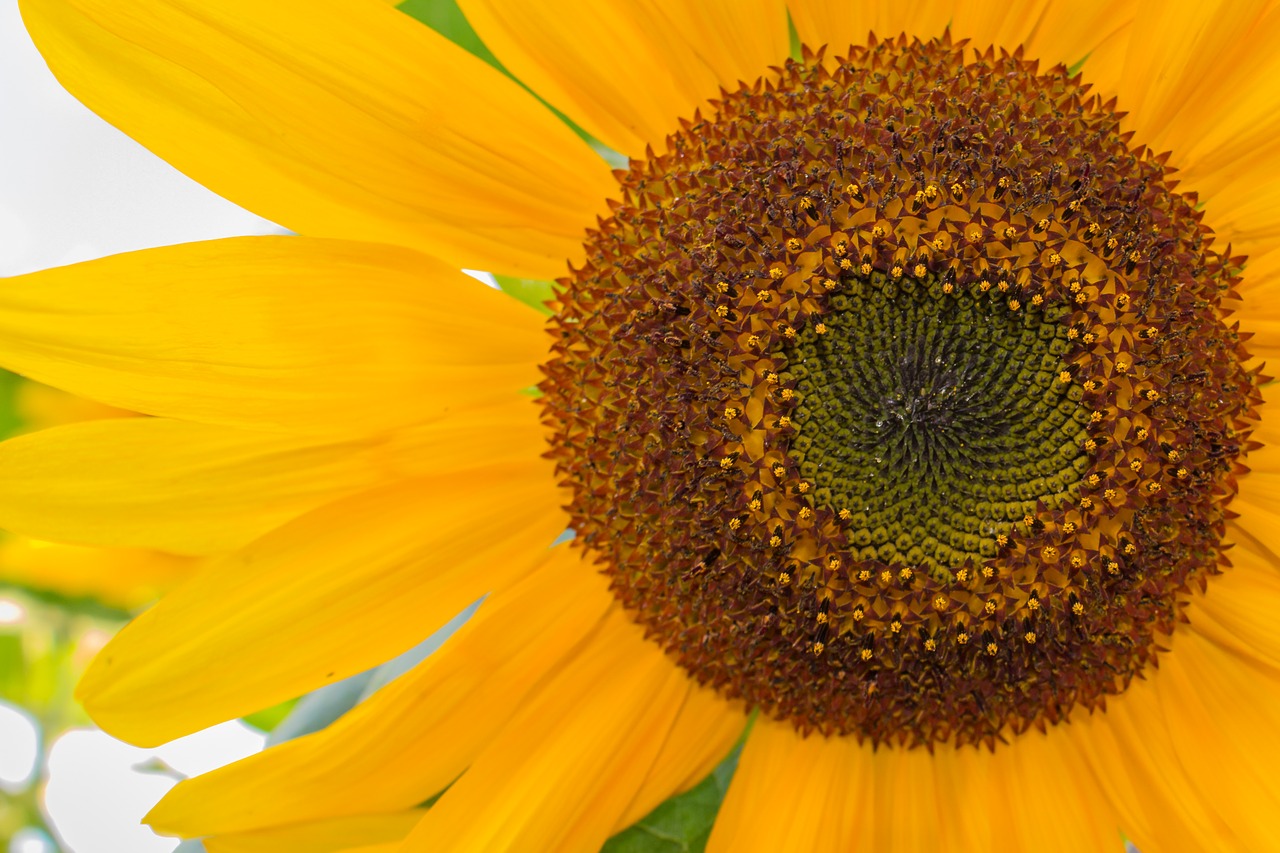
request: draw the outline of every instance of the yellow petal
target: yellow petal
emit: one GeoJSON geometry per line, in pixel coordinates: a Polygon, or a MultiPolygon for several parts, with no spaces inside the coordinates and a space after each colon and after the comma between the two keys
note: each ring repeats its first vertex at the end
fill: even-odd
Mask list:
{"type": "Polygon", "coordinates": [[[553,850],[565,853],[597,853],[634,796],[672,726],[688,688],[688,677],[642,636],[642,631],[617,609],[582,652],[550,680],[545,689],[527,703],[457,782],[450,787],[406,840],[404,851],[477,850],[553,850]]]}
{"type": "Polygon", "coordinates": [[[1230,551],[1234,565],[1222,575],[1212,579],[1204,596],[1196,599],[1193,626],[1197,634],[1210,640],[1219,647],[1262,664],[1280,668],[1280,621],[1275,617],[1280,603],[1280,561],[1256,552],[1252,547],[1244,546],[1230,551]]]}
{"type": "Polygon", "coordinates": [[[851,738],[803,737],[788,724],[760,718],[753,729],[707,848],[710,852],[791,849],[835,853],[852,850],[915,853],[922,850],[939,851],[1011,850],[1062,853],[1120,848],[1119,817],[1100,795],[1089,766],[1072,748],[1061,728],[1027,733],[993,752],[972,748],[904,749],[893,747],[874,749],[851,738]]]}
{"type": "Polygon", "coordinates": [[[956,0],[922,0],[905,4],[899,0],[864,0],[854,3],[843,0],[791,0],[788,4],[798,35],[803,43],[815,49],[824,45],[829,46],[828,56],[844,56],[851,45],[866,45],[869,33],[873,33],[879,38],[893,37],[903,33],[925,40],[942,34],[955,13],[956,0]]]}
{"type": "Polygon", "coordinates": [[[0,281],[0,364],[25,376],[116,406],[150,414],[243,427],[329,435],[371,434],[429,418],[468,403],[519,390],[538,380],[537,364],[548,349],[537,313],[453,269],[413,252],[388,246],[292,237],[258,237],[196,243],[120,255],[0,281]]]}
{"type": "Polygon", "coordinates": [[[708,853],[727,853],[731,851],[802,850],[817,853],[853,849],[847,845],[853,828],[854,789],[868,769],[856,744],[851,739],[827,739],[819,736],[801,737],[789,724],[777,722],[761,715],[753,726],[708,844],[708,853]]]}
{"type": "Polygon", "coordinates": [[[135,418],[94,421],[50,429],[0,443],[0,527],[39,538],[84,545],[153,548],[179,554],[202,555],[236,550],[276,527],[316,507],[371,487],[414,477],[440,475],[474,466],[478,458],[493,462],[532,459],[546,449],[534,402],[514,395],[508,403],[453,414],[441,420],[382,436],[323,444],[277,433],[262,433],[161,418],[135,418]]]}
{"type": "Polygon", "coordinates": [[[462,0],[459,4],[483,41],[512,73],[594,136],[616,150],[635,157],[644,156],[646,143],[659,150],[667,134],[680,129],[676,119],[691,117],[695,109],[717,94],[721,86],[735,90],[739,80],[754,81],[788,57],[786,12],[782,0],[712,0],[708,2],[659,4],[578,2],[532,3],[515,0],[462,0]]]}
{"type": "Polygon", "coordinates": [[[88,596],[118,607],[131,608],[148,603],[195,571],[199,564],[198,560],[150,550],[118,548],[85,548],[11,536],[0,543],[0,580],[40,589],[53,591],[72,597],[88,596]]]}
{"type": "Polygon", "coordinates": [[[984,50],[990,45],[1012,51],[1022,46],[1026,58],[1038,60],[1042,72],[1060,63],[1070,67],[1085,59],[1101,45],[1127,36],[1136,11],[1137,0],[1034,0],[1012,9],[999,4],[985,3],[958,3],[951,21],[952,37],[971,39],[973,47],[984,50]]]}
{"type": "Polygon", "coordinates": [[[426,811],[411,809],[388,814],[374,814],[318,820],[314,822],[240,834],[217,836],[203,839],[203,845],[207,853],[336,853],[371,848],[376,845],[390,851],[407,835],[426,811]]]}
{"type": "Polygon", "coordinates": [[[1022,47],[1027,58],[1039,60],[1042,71],[1060,63],[1071,66],[1085,58],[1102,44],[1123,37],[1134,17],[1136,0],[1033,0],[1012,11],[1008,6],[988,3],[959,3],[954,0],[929,0],[905,4],[890,0],[850,3],[845,0],[791,0],[790,7],[800,39],[811,47],[828,44],[839,57],[851,45],[865,44],[870,32],[882,39],[904,34],[926,40],[940,35],[949,28],[953,40],[968,39],[977,50],[993,46],[1011,51],[1022,47]]]}
{"type": "Polygon", "coordinates": [[[1135,142],[1172,154],[1169,163],[1178,169],[1179,190],[1197,193],[1205,204],[1205,221],[1234,252],[1251,257],[1244,282],[1249,289],[1264,279],[1262,261],[1270,256],[1272,269],[1280,263],[1280,120],[1280,89],[1273,84],[1280,71],[1280,54],[1273,48],[1280,40],[1280,8],[1265,0],[1166,3],[1161,0],[1149,0],[1140,6],[1136,25],[1125,39],[1111,41],[1085,64],[1086,79],[1098,83],[1102,91],[1119,96],[1118,108],[1129,112],[1124,125],[1136,132],[1135,142]]]}
{"type": "Polygon", "coordinates": [[[1071,725],[1082,751],[1095,766],[1099,783],[1125,815],[1126,830],[1140,850],[1263,850],[1274,846],[1280,809],[1280,787],[1274,772],[1280,753],[1271,734],[1280,724],[1280,671],[1222,648],[1198,632],[1198,602],[1187,608],[1191,626],[1178,632],[1159,666],[1108,703],[1107,711],[1071,725]]]}
{"type": "Polygon", "coordinates": [[[187,174],[222,195],[300,234],[399,243],[447,259],[451,264],[551,279],[565,272],[565,259],[578,253],[584,230],[615,186],[606,165],[560,121],[507,77],[439,35],[379,0],[228,0],[212,5],[191,0],[21,0],[25,24],[58,79],[82,102],[187,174]]]}
{"type": "Polygon", "coordinates": [[[749,718],[739,705],[722,699],[713,691],[689,680],[687,696],[658,755],[626,812],[619,817],[612,831],[620,832],[644,817],[666,799],[696,786],[724,759],[740,736],[749,718]]]}
{"type": "Polygon", "coordinates": [[[1137,12],[1140,25],[1132,31],[1125,55],[1123,76],[1118,82],[1119,108],[1131,112],[1126,123],[1138,133],[1136,140],[1159,151],[1174,151],[1173,164],[1183,167],[1182,178],[1202,192],[1212,193],[1230,178],[1255,168],[1261,174],[1280,149],[1280,116],[1275,115],[1280,99],[1273,82],[1280,65],[1274,46],[1280,35],[1280,12],[1267,0],[1154,1],[1146,0],[1137,12]],[[1216,180],[1208,180],[1210,172],[1228,170],[1216,180]]]}
{"type": "Polygon", "coordinates": [[[604,577],[581,559],[580,551],[562,545],[547,553],[541,565],[522,581],[487,598],[474,617],[436,653],[322,731],[274,747],[236,763],[177,785],[146,818],[157,831],[186,836],[238,832],[325,817],[395,810],[415,805],[440,792],[466,769],[528,699],[597,626],[612,602],[604,577]]]}
{"type": "Polygon", "coordinates": [[[370,668],[412,647],[468,604],[524,575],[563,527],[564,521],[546,462],[536,460],[522,465],[479,467],[465,474],[418,480],[350,497],[303,516],[228,557],[216,561],[125,628],[98,654],[79,686],[78,695],[95,721],[115,736],[140,745],[156,745],[215,723],[272,705],[370,668]]]}

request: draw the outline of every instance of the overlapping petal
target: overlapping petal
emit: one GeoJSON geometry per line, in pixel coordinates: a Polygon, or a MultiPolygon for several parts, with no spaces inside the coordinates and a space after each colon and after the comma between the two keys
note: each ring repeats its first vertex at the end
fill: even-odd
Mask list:
{"type": "Polygon", "coordinates": [[[0,280],[0,365],[80,395],[148,414],[254,429],[344,437],[381,433],[514,392],[537,381],[547,342],[537,313],[437,261],[411,251],[383,245],[291,237],[257,237],[212,241],[136,252],[0,280]]]}
{"type": "Polygon", "coordinates": [[[218,722],[269,706],[368,669],[407,650],[471,602],[519,578],[537,562],[564,524],[546,463],[536,459],[522,464],[477,467],[464,473],[410,481],[338,501],[294,520],[233,555],[211,562],[203,571],[130,624],[100,653],[81,682],[78,694],[95,720],[107,731],[139,745],[158,744],[218,722]]]}
{"type": "Polygon", "coordinates": [[[380,0],[228,0],[214,4],[183,0],[25,0],[20,5],[29,31],[59,80],[85,104],[190,176],[242,206],[303,235],[401,243],[449,260],[452,265],[549,278],[561,275],[612,185],[607,166],[558,119],[515,83],[472,55],[380,0]]]}
{"type": "Polygon", "coordinates": [[[505,0],[462,0],[461,6],[483,41],[517,77],[597,138],[618,151],[634,157],[643,156],[647,144],[660,151],[667,134],[678,129],[677,118],[687,118],[723,87],[736,90],[739,81],[755,82],[769,67],[781,64],[788,56],[786,9],[782,0],[719,0],[709,2],[656,4],[637,2],[602,3],[585,0],[547,4],[505,0]]]}

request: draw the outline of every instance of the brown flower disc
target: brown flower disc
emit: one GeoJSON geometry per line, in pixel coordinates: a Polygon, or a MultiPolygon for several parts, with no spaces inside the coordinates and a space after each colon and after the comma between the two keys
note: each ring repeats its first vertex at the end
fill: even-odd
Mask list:
{"type": "Polygon", "coordinates": [[[612,216],[588,237],[586,264],[560,285],[542,400],[578,543],[598,558],[619,601],[696,680],[801,728],[901,745],[988,743],[1121,693],[1168,641],[1189,592],[1218,570],[1224,519],[1259,402],[1258,375],[1228,318],[1242,261],[1217,250],[1192,196],[1179,194],[1163,158],[1131,143],[1113,109],[1060,67],[1043,73],[1019,55],[901,38],[856,49],[839,62],[812,55],[721,98],[667,139],[666,149],[622,172],[612,216]]]}

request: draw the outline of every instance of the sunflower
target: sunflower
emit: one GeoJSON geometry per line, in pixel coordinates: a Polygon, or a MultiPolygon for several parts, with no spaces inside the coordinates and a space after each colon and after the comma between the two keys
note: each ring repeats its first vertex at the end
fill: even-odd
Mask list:
{"type": "Polygon", "coordinates": [[[390,659],[482,596],[480,611],[441,650],[327,729],[177,786],[148,818],[159,832],[207,839],[210,850],[590,850],[707,775],[746,733],[741,757],[708,850],[1112,850],[1128,836],[1144,851],[1274,849],[1280,696],[1273,448],[1262,365],[1280,329],[1268,297],[1280,265],[1280,12],[1275,3],[668,3],[460,3],[472,27],[521,85],[382,2],[22,0],[26,23],[55,73],[85,103],[201,183],[300,235],[198,243],[124,255],[5,281],[0,301],[0,364],[45,382],[152,417],[78,425],[0,446],[0,524],[45,539],[218,557],[109,643],[80,685],[82,701],[105,730],[152,745],[293,697],[390,659]],[[456,271],[460,267],[557,282],[548,318],[456,271]],[[629,161],[617,172],[528,90],[629,161]]]}

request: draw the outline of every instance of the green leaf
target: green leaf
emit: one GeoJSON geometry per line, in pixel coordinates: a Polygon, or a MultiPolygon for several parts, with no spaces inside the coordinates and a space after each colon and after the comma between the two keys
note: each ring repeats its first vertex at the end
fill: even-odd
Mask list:
{"type": "Polygon", "coordinates": [[[289,716],[300,699],[295,698],[248,715],[242,718],[243,722],[265,733],[271,733],[289,716]]]}
{"type": "Polygon", "coordinates": [[[16,393],[25,380],[21,377],[8,371],[0,370],[0,438],[6,438],[15,433],[24,424],[16,409],[16,393]]]}
{"type": "Polygon", "coordinates": [[[736,767],[741,749],[740,743],[717,768],[696,787],[659,805],[654,811],[631,827],[610,839],[602,849],[602,853],[700,853],[704,850],[718,811],[736,767]]]}
{"type": "Polygon", "coordinates": [[[550,316],[552,312],[545,303],[555,298],[554,288],[552,282],[540,280],[517,278],[500,275],[494,276],[503,291],[545,315],[550,316]]]}

